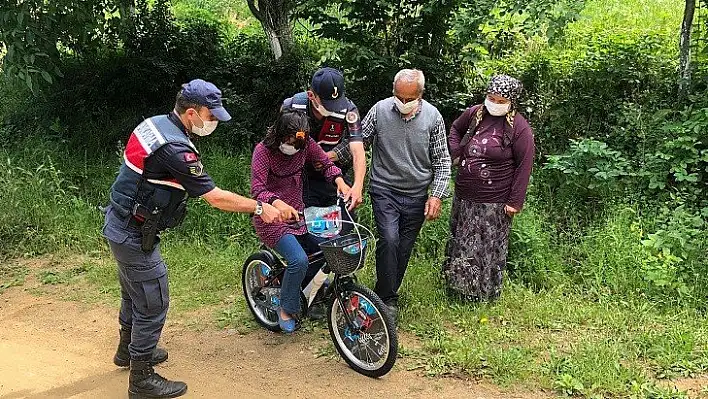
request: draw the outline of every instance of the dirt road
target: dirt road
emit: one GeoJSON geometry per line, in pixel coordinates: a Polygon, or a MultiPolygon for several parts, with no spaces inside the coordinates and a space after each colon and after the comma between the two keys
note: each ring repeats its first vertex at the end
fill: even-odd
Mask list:
{"type": "MultiPolygon", "coordinates": [[[[289,337],[263,331],[245,335],[209,328],[201,333],[169,321],[161,342],[170,352],[170,360],[156,369],[165,376],[184,380],[189,386],[187,397],[214,398],[273,398],[278,397],[313,398],[421,398],[425,397],[460,398],[528,398],[547,397],[542,394],[519,394],[504,392],[489,385],[455,379],[437,379],[425,377],[400,365],[385,377],[377,380],[361,376],[351,370],[337,357],[315,357],[311,348],[312,340],[306,332],[289,337]]],[[[0,397],[4,399],[29,398],[127,398],[128,371],[113,366],[111,361],[117,341],[116,311],[112,308],[31,295],[20,286],[0,293],[0,397]]]]}

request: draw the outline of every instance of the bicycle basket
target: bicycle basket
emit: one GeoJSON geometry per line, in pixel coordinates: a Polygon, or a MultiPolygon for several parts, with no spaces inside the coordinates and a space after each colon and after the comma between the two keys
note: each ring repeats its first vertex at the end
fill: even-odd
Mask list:
{"type": "Polygon", "coordinates": [[[361,235],[361,245],[359,237],[356,233],[351,233],[319,244],[321,249],[329,267],[334,273],[342,275],[348,275],[353,273],[363,267],[366,254],[368,240],[368,236],[361,235]]]}

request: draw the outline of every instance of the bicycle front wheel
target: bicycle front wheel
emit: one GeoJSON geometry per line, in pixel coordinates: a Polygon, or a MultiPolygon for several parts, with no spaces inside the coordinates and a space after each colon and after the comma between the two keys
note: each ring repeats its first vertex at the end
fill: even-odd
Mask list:
{"type": "Polygon", "coordinates": [[[359,373],[371,377],[380,377],[388,373],[392,368],[396,360],[398,347],[397,336],[394,322],[384,310],[384,305],[381,299],[367,287],[352,283],[342,295],[335,295],[328,313],[328,322],[330,335],[336,349],[349,366],[359,373]]]}

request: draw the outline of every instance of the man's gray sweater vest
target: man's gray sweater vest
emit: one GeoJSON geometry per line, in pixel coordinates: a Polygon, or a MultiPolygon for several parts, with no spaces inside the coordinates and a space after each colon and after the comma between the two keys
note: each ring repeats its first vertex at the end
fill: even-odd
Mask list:
{"type": "Polygon", "coordinates": [[[430,150],[430,139],[431,133],[436,127],[436,122],[440,116],[439,111],[425,100],[421,100],[421,110],[413,119],[405,121],[395,107],[394,99],[392,97],[379,101],[376,105],[376,134],[373,142],[372,155],[371,186],[391,190],[409,196],[425,196],[429,186],[433,179],[433,171],[430,150]]]}

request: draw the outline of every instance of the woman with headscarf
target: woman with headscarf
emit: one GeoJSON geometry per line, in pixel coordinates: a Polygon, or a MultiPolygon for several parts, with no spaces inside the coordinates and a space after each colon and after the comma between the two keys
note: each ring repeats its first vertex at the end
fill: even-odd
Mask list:
{"type": "Polygon", "coordinates": [[[443,266],[443,274],[450,290],[469,300],[484,301],[496,299],[501,294],[502,278],[506,263],[509,233],[512,219],[522,209],[532,168],[535,149],[533,133],[526,119],[517,112],[519,96],[522,90],[521,81],[506,75],[497,75],[492,78],[488,86],[484,103],[469,107],[452,125],[449,141],[452,159],[459,168],[455,183],[455,193],[450,224],[451,235],[446,248],[446,260],[443,266]]]}

